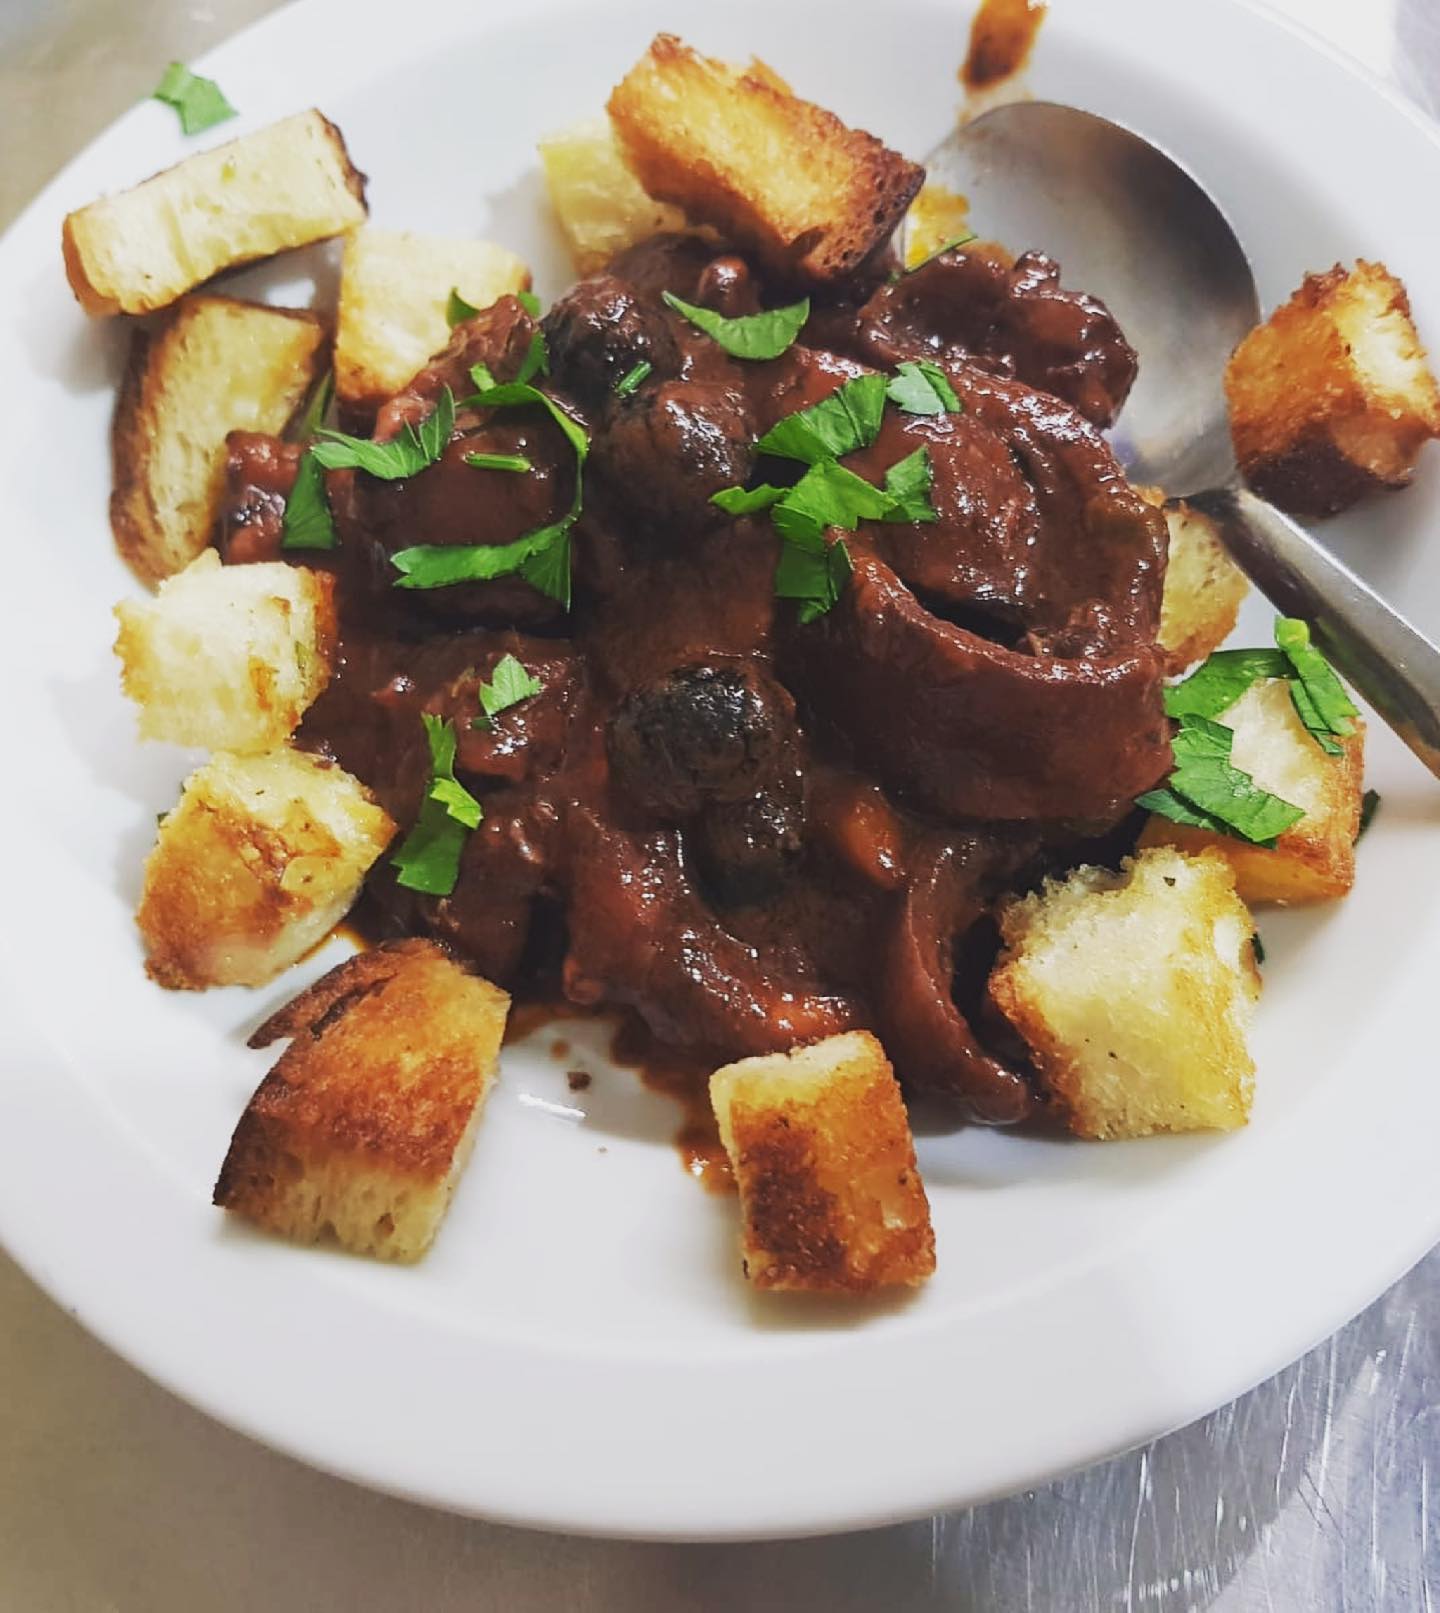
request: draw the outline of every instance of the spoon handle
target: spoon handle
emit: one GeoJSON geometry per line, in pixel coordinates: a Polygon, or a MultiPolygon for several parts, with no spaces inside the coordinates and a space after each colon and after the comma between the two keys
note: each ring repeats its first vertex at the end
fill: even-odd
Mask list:
{"type": "Polygon", "coordinates": [[[1186,502],[1214,519],[1233,558],[1281,613],[1310,622],[1317,642],[1342,673],[1435,776],[1440,777],[1440,650],[1295,522],[1243,487],[1232,485],[1189,496],[1186,502]]]}

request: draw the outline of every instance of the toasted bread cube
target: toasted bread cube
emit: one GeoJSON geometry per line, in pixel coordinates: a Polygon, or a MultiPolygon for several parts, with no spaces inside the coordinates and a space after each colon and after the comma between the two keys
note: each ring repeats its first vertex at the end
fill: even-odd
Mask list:
{"type": "Polygon", "coordinates": [[[625,158],[608,118],[595,118],[568,127],[542,139],[538,147],[550,198],[561,228],[569,244],[577,271],[584,276],[603,268],[619,252],[658,233],[684,230],[686,221],[682,211],[648,196],[625,158]]]}
{"type": "Polygon", "coordinates": [[[146,313],[162,308],[223,270],[341,233],[365,220],[364,179],[350,161],[340,130],[313,109],[287,118],[189,158],[122,193],[104,197],[67,216],[61,235],[67,276],[79,302],[89,314],[146,313]]]}
{"type": "Polygon", "coordinates": [[[1135,490],[1150,503],[1163,507],[1169,533],[1168,556],[1158,636],[1165,673],[1176,676],[1217,649],[1233,631],[1249,585],[1245,575],[1229,556],[1211,519],[1182,500],[1167,500],[1160,489],[1140,487],[1135,490]]]}
{"type": "Polygon", "coordinates": [[[850,1032],[783,1054],[748,1058],[716,1070],[710,1081],[710,1099],[739,1190],[742,1219],[742,1266],[749,1281],[758,1288],[861,1292],[888,1285],[918,1285],[934,1271],[934,1236],[903,1100],[882,1046],[867,1032],[850,1032]]]}
{"type": "Polygon", "coordinates": [[[1102,1139],[1239,1127],[1249,1118],[1254,1070],[1245,1039],[1259,990],[1251,916],[1237,895],[1229,865],[1213,852],[1193,857],[1169,848],[1152,848],[1127,861],[1119,873],[1086,866],[1005,907],[1000,919],[1005,948],[989,981],[990,997],[1031,1048],[1038,1070],[1071,1129],[1082,1137],[1102,1139]]]}
{"type": "Polygon", "coordinates": [[[417,1260],[431,1245],[469,1155],[494,1074],[509,1006],[507,993],[461,968],[433,941],[411,939],[383,945],[340,964],[259,1028],[248,1045],[258,1048],[289,1037],[290,1045],[260,1085],[239,1121],[214,1190],[214,1203],[283,1236],[311,1244],[327,1233],[351,1252],[404,1262],[417,1260]]]}
{"type": "Polygon", "coordinates": [[[282,746],[330,678],[336,638],[333,576],[280,562],[225,566],[214,549],[205,551],[182,572],[164,581],[154,598],[123,601],[114,608],[120,626],[115,648],[121,662],[125,693],[139,705],[140,736],[190,746],[252,755],[282,746]]]}
{"type": "Polygon", "coordinates": [[[1226,382],[1232,437],[1240,470],[1254,490],[1294,514],[1319,516],[1340,512],[1371,492],[1408,485],[1422,443],[1440,435],[1440,393],[1412,319],[1406,288],[1382,265],[1360,261],[1350,273],[1338,265],[1326,273],[1308,275],[1299,290],[1238,346],[1227,367],[1226,382]]]}
{"type": "Polygon", "coordinates": [[[155,846],[148,858],[137,921],[147,951],[147,971],[158,984],[173,989],[262,984],[278,974],[324,938],[349,910],[368,871],[392,838],[396,826],[361,783],[337,765],[301,752],[283,749],[261,757],[215,756],[186,780],[180,802],[161,821],[155,846]]]}
{"type": "Polygon", "coordinates": [[[1340,755],[1328,755],[1304,727],[1294,707],[1285,679],[1257,682],[1218,719],[1233,730],[1232,762],[1263,788],[1302,809],[1305,815],[1268,848],[1151,815],[1141,836],[1140,846],[1170,845],[1189,852],[1212,850],[1225,858],[1233,870],[1239,895],[1248,903],[1304,904],[1343,897],[1352,888],[1363,791],[1364,723],[1354,718],[1354,733],[1339,739],[1340,755]]]}
{"type": "Polygon", "coordinates": [[[404,387],[433,354],[445,346],[450,336],[447,308],[452,289],[477,310],[487,308],[504,295],[529,288],[531,277],[526,264],[509,249],[483,241],[439,237],[366,227],[348,236],[343,256],[335,353],[336,392],[343,402],[372,408],[404,387]]]}
{"type": "Polygon", "coordinates": [[[937,182],[927,181],[917,195],[911,208],[905,249],[906,269],[915,269],[953,243],[971,235],[968,198],[937,182]]]}
{"type": "Polygon", "coordinates": [[[649,195],[680,207],[692,223],[706,223],[756,254],[773,273],[794,281],[822,285],[844,278],[889,239],[924,180],[923,170],[866,133],[849,129],[836,116],[777,87],[774,76],[704,58],[670,34],[661,34],[612,94],[607,106],[626,156],[649,195]]]}
{"type": "Polygon", "coordinates": [[[150,584],[183,569],[209,545],[223,491],[227,435],[234,430],[280,434],[304,403],[326,361],[328,346],[324,324],[315,316],[206,294],[185,299],[156,329],[136,327],[112,425],[113,490],[110,505],[112,529],[121,554],[140,578],[150,584]]]}

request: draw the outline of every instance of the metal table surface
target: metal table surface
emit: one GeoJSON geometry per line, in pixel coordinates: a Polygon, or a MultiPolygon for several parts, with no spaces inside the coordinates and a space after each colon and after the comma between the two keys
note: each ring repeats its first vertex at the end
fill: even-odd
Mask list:
{"type": "MultiPolygon", "coordinates": [[[[1433,1458],[1440,1457],[1440,1250],[1337,1336],[1233,1405],[1142,1450],[1034,1492],[970,1511],[847,1537],[747,1546],[650,1546],[542,1536],[441,1515],[319,1475],[209,1422],[108,1354],[0,1255],[0,1609],[5,1613],[213,1613],[364,1608],[665,1613],[680,1609],[979,1610],[1326,1613],[1330,1610],[1427,1610],[1440,1603],[1440,1518],[1432,1517],[1433,1458]]],[[[269,0],[0,0],[0,226],[80,146],[154,84],[158,62],[191,57],[275,4],[269,0]]],[[[1440,0],[1283,0],[1285,8],[1440,113],[1440,0]]]]}

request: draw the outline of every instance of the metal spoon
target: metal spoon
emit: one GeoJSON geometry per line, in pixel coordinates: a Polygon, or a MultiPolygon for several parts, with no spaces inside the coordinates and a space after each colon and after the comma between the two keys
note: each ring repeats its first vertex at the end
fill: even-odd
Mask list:
{"type": "Polygon", "coordinates": [[[1059,259],[1068,282],[1105,300],[1141,357],[1140,375],[1110,440],[1132,479],[1161,486],[1212,517],[1236,562],[1281,612],[1311,622],[1316,640],[1355,687],[1433,773],[1440,777],[1440,650],[1300,526],[1240,484],[1230,441],[1222,379],[1227,359],[1260,315],[1254,278],[1244,251],[1218,205],[1178,162],[1133,131],[1079,109],[1033,100],[996,107],[953,134],[926,160],[929,178],[966,197],[984,233],[1017,249],[1037,246],[1059,259]]]}

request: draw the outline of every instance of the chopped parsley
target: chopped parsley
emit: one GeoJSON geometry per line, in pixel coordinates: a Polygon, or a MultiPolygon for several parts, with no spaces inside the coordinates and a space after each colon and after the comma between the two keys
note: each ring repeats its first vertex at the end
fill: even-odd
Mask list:
{"type": "Polygon", "coordinates": [[[539,591],[570,607],[570,534],[581,509],[583,468],[590,444],[586,432],[558,403],[525,380],[497,384],[488,368],[478,363],[470,372],[479,391],[463,400],[462,407],[492,407],[539,406],[546,410],[567,439],[576,456],[575,488],[570,509],[559,519],[503,545],[431,545],[410,547],[391,556],[393,566],[402,574],[396,585],[403,588],[428,589],[519,574],[539,591]]]}
{"type": "Polygon", "coordinates": [[[397,480],[416,474],[439,458],[450,438],[454,424],[456,403],[448,386],[443,391],[437,406],[418,428],[408,422],[400,436],[383,444],[323,428],[316,434],[325,439],[310,451],[325,469],[356,468],[382,480],[397,480]]]}
{"type": "Polygon", "coordinates": [[[1256,681],[1285,677],[1290,669],[1281,651],[1266,649],[1232,649],[1216,651],[1184,681],[1164,690],[1165,714],[1177,719],[1186,715],[1214,718],[1231,708],[1256,681]]]}
{"type": "Polygon", "coordinates": [[[450,895],[458,877],[460,858],[467,835],[483,820],[482,804],[454,778],[454,767],[457,743],[453,722],[427,713],[421,713],[431,757],[431,776],[418,818],[392,860],[401,887],[436,896],[450,895]]]}
{"type": "Polygon", "coordinates": [[[528,473],[533,470],[532,462],[524,455],[482,452],[473,452],[465,455],[465,463],[475,468],[495,470],[518,473],[528,473]]]}
{"type": "Polygon", "coordinates": [[[214,80],[192,73],[183,63],[171,61],[151,97],[172,108],[179,115],[182,131],[186,136],[198,133],[236,116],[238,111],[227,99],[214,80]]]}
{"type": "Polygon", "coordinates": [[[487,730],[493,727],[493,719],[502,712],[540,693],[544,687],[513,654],[505,653],[496,664],[489,683],[480,681],[477,692],[483,714],[471,721],[470,728],[487,730]]]}
{"type": "Polygon", "coordinates": [[[303,413],[286,434],[294,441],[308,442],[322,426],[328,415],[334,395],[335,384],[334,371],[327,372],[312,391],[303,413]]]}
{"type": "Polygon", "coordinates": [[[307,450],[301,457],[295,481],[286,501],[283,517],[281,546],[283,550],[336,548],[339,542],[328,502],[323,468],[312,450],[307,450]]]}
{"type": "Polygon", "coordinates": [[[887,381],[883,375],[876,373],[853,378],[818,403],[784,417],[757,441],[758,451],[812,465],[827,459],[837,459],[873,443],[879,431],[886,397],[887,381]]]}
{"type": "Polygon", "coordinates": [[[632,395],[652,373],[653,367],[649,361],[641,360],[616,383],[613,390],[616,397],[622,398],[632,395]]]}
{"type": "Polygon", "coordinates": [[[462,297],[457,287],[451,287],[447,303],[446,312],[447,323],[452,327],[476,316],[481,311],[462,297]]]}
{"type": "Polygon", "coordinates": [[[922,447],[891,466],[886,473],[884,487],[894,510],[880,518],[887,521],[934,523],[938,518],[931,496],[933,481],[933,467],[928,448],[922,447]]]}
{"type": "Polygon", "coordinates": [[[539,297],[531,290],[520,290],[514,294],[517,300],[528,315],[532,318],[540,317],[541,306],[539,297]]]}
{"type": "Polygon", "coordinates": [[[930,416],[948,412],[961,412],[962,405],[944,371],[931,361],[903,361],[898,366],[898,374],[887,383],[886,393],[890,400],[907,413],[930,416]]]}
{"type": "Polygon", "coordinates": [[[774,590],[777,597],[796,600],[799,606],[798,619],[802,624],[811,622],[829,611],[838,601],[853,570],[853,562],[843,538],[827,544],[823,532],[800,528],[784,539],[775,575],[774,590]]]}
{"type": "Polygon", "coordinates": [[[714,340],[730,355],[745,360],[769,360],[778,357],[792,345],[809,316],[810,304],[808,297],[788,306],[756,314],[730,318],[705,308],[687,302],[667,291],[663,295],[665,303],[714,340]]]}
{"type": "Polygon", "coordinates": [[[1337,676],[1321,652],[1312,645],[1309,627],[1305,622],[1281,617],[1275,624],[1276,643],[1292,669],[1291,694],[1296,711],[1305,727],[1328,754],[1340,754],[1342,748],[1337,740],[1354,732],[1352,719],[1359,714],[1337,676]]]}
{"type": "Polygon", "coordinates": [[[785,496],[787,489],[766,483],[749,490],[737,486],[724,489],[713,495],[710,501],[729,514],[738,516],[752,514],[769,507],[785,496]]]}
{"type": "Polygon", "coordinates": [[[1259,787],[1250,775],[1235,767],[1229,760],[1235,734],[1230,729],[1208,717],[1186,713],[1172,742],[1174,767],[1163,785],[1139,797],[1137,804],[1172,821],[1228,835],[1270,848],[1279,836],[1304,816],[1303,810],[1259,787]]]}
{"type": "MultiPolygon", "coordinates": [[[[944,242],[919,262],[905,270],[904,274],[912,274],[925,267],[946,253],[958,247],[966,245],[978,238],[975,231],[966,231],[944,242]]],[[[896,276],[897,279],[904,276],[896,276]]]]}

